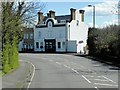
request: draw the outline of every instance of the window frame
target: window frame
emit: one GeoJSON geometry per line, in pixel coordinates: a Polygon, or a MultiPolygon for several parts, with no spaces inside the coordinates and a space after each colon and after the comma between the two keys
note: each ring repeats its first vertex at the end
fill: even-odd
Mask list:
{"type": "Polygon", "coordinates": [[[60,50],[61,46],[61,42],[56,43],[58,44],[58,47],[60,50]]]}
{"type": "Polygon", "coordinates": [[[38,50],[39,46],[39,42],[36,42],[36,47],[38,50]]]}

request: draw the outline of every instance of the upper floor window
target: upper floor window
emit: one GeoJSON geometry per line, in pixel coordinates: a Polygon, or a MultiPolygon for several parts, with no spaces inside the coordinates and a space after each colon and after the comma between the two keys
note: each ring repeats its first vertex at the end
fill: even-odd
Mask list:
{"type": "Polygon", "coordinates": [[[48,23],[48,27],[52,27],[52,22],[50,20],[48,23]]]}
{"type": "Polygon", "coordinates": [[[77,20],[77,24],[75,25],[79,26],[79,20],[77,20]]]}
{"type": "Polygon", "coordinates": [[[43,46],[43,42],[40,42],[40,47],[42,50],[43,46]]]}
{"type": "Polygon", "coordinates": [[[38,38],[41,38],[41,32],[39,30],[38,34],[38,38]]]}
{"type": "Polygon", "coordinates": [[[24,39],[28,39],[28,34],[25,33],[24,35],[24,39]]]}
{"type": "Polygon", "coordinates": [[[29,35],[27,33],[26,35],[26,39],[28,39],[29,35]]]}
{"type": "Polygon", "coordinates": [[[26,34],[24,34],[24,39],[26,39],[26,34]]]}
{"type": "Polygon", "coordinates": [[[33,33],[30,33],[30,39],[33,39],[33,33]]]}

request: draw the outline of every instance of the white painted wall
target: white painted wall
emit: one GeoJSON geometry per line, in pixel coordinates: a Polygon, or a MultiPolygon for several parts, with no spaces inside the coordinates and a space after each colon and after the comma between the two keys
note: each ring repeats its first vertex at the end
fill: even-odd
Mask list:
{"type": "Polygon", "coordinates": [[[76,40],[77,44],[77,52],[81,52],[79,51],[84,52],[83,47],[85,47],[87,44],[88,28],[88,26],[83,22],[81,22],[81,17],[80,19],[81,15],[81,13],[80,15],[78,11],[76,11],[76,20],[72,20],[72,21],[73,22],[69,23],[70,27],[70,29],[68,33],[69,33],[68,37],[70,34],[70,40],[76,40]],[[83,41],[84,42],[80,44],[79,41],[83,41]],[[77,24],[78,22],[78,26],[77,24]]]}
{"type": "MultiPolygon", "coordinates": [[[[76,20],[72,20],[71,22],[66,24],[66,26],[59,27],[55,27],[49,26],[49,24],[53,23],[52,22],[48,22],[48,23],[48,27],[44,28],[34,28],[34,47],[35,51],[41,51],[40,47],[38,50],[36,47],[36,42],[43,42],[43,46],[45,46],[44,39],[56,39],[56,51],[59,52],[65,52],[66,50],[66,44],[67,46],[67,50],[70,52],[84,52],[83,47],[85,47],[87,43],[88,30],[88,26],[83,22],[81,22],[81,13],[80,15],[79,10],[77,10],[76,13],[76,20]],[[57,42],[61,42],[61,48],[59,50],[57,43],[57,42]],[[68,46],[66,43],[66,36],[68,40],[68,46]],[[80,44],[79,41],[83,41],[84,42],[80,44]],[[64,42],[65,42],[65,46],[62,45],[63,43],[64,42]],[[69,26],[70,24],[70,28],[69,26]]],[[[52,19],[54,22],[54,24],[59,24],[61,23],[57,23],[57,21],[52,18],[52,19]]],[[[43,47],[43,51],[45,51],[45,47],[43,47]]],[[[50,19],[49,17],[45,23],[50,19]]]]}
{"type": "MultiPolygon", "coordinates": [[[[53,27],[39,28],[35,28],[34,31],[34,47],[35,51],[41,51],[40,47],[39,49],[37,48],[36,47],[36,42],[40,42],[38,43],[43,42],[43,46],[45,46],[44,39],[56,39],[56,51],[59,52],[65,52],[66,50],[66,46],[63,45],[63,42],[67,43],[66,42],[66,26],[61,26],[63,27],[53,27]],[[61,42],[61,48],[58,48],[57,42],[61,42]]],[[[43,47],[43,51],[45,51],[45,47],[43,47]]],[[[48,24],[49,26],[49,23],[48,24]]]]}
{"type": "Polygon", "coordinates": [[[71,39],[69,42],[68,40],[68,46],[67,51],[70,52],[77,52],[77,46],[76,42],[77,44],[76,40],[72,41],[71,39]]]}

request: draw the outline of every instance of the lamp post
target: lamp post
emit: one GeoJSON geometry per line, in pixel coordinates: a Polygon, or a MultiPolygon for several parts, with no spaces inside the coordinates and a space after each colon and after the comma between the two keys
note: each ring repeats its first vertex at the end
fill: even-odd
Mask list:
{"type": "Polygon", "coordinates": [[[95,28],[95,6],[91,5],[88,5],[88,7],[93,7],[93,28],[95,28]]]}

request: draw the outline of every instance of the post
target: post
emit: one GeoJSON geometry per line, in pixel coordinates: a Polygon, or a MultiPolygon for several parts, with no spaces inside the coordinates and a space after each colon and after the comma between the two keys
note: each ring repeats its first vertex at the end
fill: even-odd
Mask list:
{"type": "Polygon", "coordinates": [[[93,6],[93,28],[95,28],[95,6],[93,6]]]}
{"type": "Polygon", "coordinates": [[[91,5],[88,5],[88,7],[93,7],[93,28],[95,28],[95,6],[91,5]]]}

